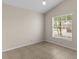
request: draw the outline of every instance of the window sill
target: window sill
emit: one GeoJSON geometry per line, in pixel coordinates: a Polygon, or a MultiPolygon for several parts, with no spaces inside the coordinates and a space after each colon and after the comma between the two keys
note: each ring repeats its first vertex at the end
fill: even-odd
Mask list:
{"type": "Polygon", "coordinates": [[[72,38],[60,37],[54,37],[52,38],[59,39],[64,39],[65,40],[72,41],[72,38]]]}

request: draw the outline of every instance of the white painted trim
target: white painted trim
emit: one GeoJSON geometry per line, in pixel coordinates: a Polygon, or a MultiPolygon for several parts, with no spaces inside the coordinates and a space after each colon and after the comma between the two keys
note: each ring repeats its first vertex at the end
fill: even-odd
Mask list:
{"type": "Polygon", "coordinates": [[[74,15],[71,13],[67,13],[69,14],[60,15],[54,16],[51,18],[56,17],[61,16],[59,17],[69,15],[74,15]]]}
{"type": "Polygon", "coordinates": [[[45,41],[51,43],[62,46],[63,47],[71,49],[77,51],[77,49],[72,47],[69,47],[65,45],[61,44],[48,40],[45,41]]]}
{"type": "Polygon", "coordinates": [[[2,51],[2,52],[6,52],[12,50],[19,48],[26,46],[33,45],[31,44],[36,44],[43,41],[44,40],[39,40],[41,41],[35,41],[28,43],[22,44],[24,45],[21,44],[18,46],[10,48],[3,50],[2,51]]]}
{"type": "MultiPolygon", "coordinates": [[[[26,43],[22,45],[21,45],[11,48],[3,50],[2,51],[2,52],[6,52],[12,50],[19,48],[26,46],[33,45],[31,44],[36,44],[41,42],[45,40],[40,40],[42,41],[37,41],[31,42],[26,44],[26,43]]],[[[77,51],[75,48],[69,47],[59,44],[58,43],[47,40],[44,41],[51,43],[62,46],[67,48],[72,49],[76,51],[77,51]]]]}

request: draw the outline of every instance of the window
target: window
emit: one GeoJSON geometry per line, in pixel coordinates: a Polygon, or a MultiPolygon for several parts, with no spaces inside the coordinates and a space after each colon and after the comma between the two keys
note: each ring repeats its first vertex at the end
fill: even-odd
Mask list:
{"type": "Polygon", "coordinates": [[[67,14],[69,15],[57,16],[52,18],[52,28],[53,26],[52,31],[53,37],[58,38],[65,38],[72,39],[72,14],[67,14]]]}

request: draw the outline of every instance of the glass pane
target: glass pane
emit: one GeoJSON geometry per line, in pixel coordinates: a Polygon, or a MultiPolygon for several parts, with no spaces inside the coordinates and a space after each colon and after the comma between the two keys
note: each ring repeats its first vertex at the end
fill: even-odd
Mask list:
{"type": "Polygon", "coordinates": [[[65,16],[61,16],[62,18],[62,20],[66,20],[67,17],[65,16]]]}
{"type": "Polygon", "coordinates": [[[72,20],[72,16],[70,15],[68,15],[67,18],[67,20],[72,20]]]}
{"type": "Polygon", "coordinates": [[[72,38],[72,15],[66,15],[64,16],[58,16],[53,18],[52,20],[54,20],[53,23],[54,23],[53,30],[53,37],[61,37],[68,38],[72,38]]]}

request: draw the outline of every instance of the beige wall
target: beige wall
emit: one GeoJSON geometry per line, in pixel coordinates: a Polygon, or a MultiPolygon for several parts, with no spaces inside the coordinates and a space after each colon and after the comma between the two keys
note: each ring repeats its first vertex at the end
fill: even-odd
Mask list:
{"type": "Polygon", "coordinates": [[[43,29],[44,31],[43,27],[44,28],[43,26],[44,22],[43,24],[44,19],[43,21],[43,15],[39,13],[34,12],[26,9],[27,10],[19,8],[18,8],[4,4],[3,5],[3,17],[2,21],[3,25],[2,23],[3,27],[2,25],[3,29],[3,34],[2,32],[3,38],[3,51],[5,51],[19,47],[24,46],[31,44],[33,44],[39,42],[43,40],[43,29]]]}
{"type": "Polygon", "coordinates": [[[45,18],[46,18],[45,21],[45,26],[46,24],[45,28],[46,30],[45,31],[45,35],[46,41],[51,42],[52,43],[53,41],[53,43],[61,45],[66,47],[71,48],[76,50],[77,46],[76,48],[77,38],[76,39],[77,34],[77,24],[76,26],[77,20],[77,19],[76,15],[77,17],[76,13],[77,15],[76,10],[77,8],[76,3],[77,5],[76,0],[65,0],[65,1],[61,3],[61,4],[57,6],[53,9],[52,9],[48,12],[44,15],[46,15],[45,18]],[[72,41],[70,41],[63,39],[56,39],[52,37],[52,17],[60,15],[68,14],[71,13],[72,13],[73,17],[73,37],[72,41]]]}
{"type": "Polygon", "coordinates": [[[76,36],[77,35],[76,32],[76,28],[77,24],[76,26],[77,21],[76,14],[77,14],[76,11],[77,7],[76,9],[76,0],[65,0],[64,2],[57,6],[53,9],[52,8],[49,12],[45,13],[45,15],[38,13],[37,13],[33,11],[31,11],[27,9],[26,10],[24,9],[14,7],[9,5],[3,4],[3,17],[2,22],[3,20],[2,24],[3,22],[2,26],[3,24],[2,28],[3,26],[3,34],[2,32],[3,38],[3,51],[5,51],[13,49],[19,47],[25,46],[31,44],[33,44],[39,42],[43,40],[43,38],[45,38],[44,40],[48,41],[49,42],[61,45],[66,47],[71,48],[76,50],[77,47],[76,46],[77,41],[76,36]],[[52,17],[65,14],[68,14],[71,13],[73,14],[73,37],[72,41],[70,41],[63,39],[56,39],[52,37],[52,24],[51,26],[52,22],[52,17]],[[45,23],[44,21],[45,18],[45,23]],[[45,24],[45,28],[44,26],[45,24]]]}

